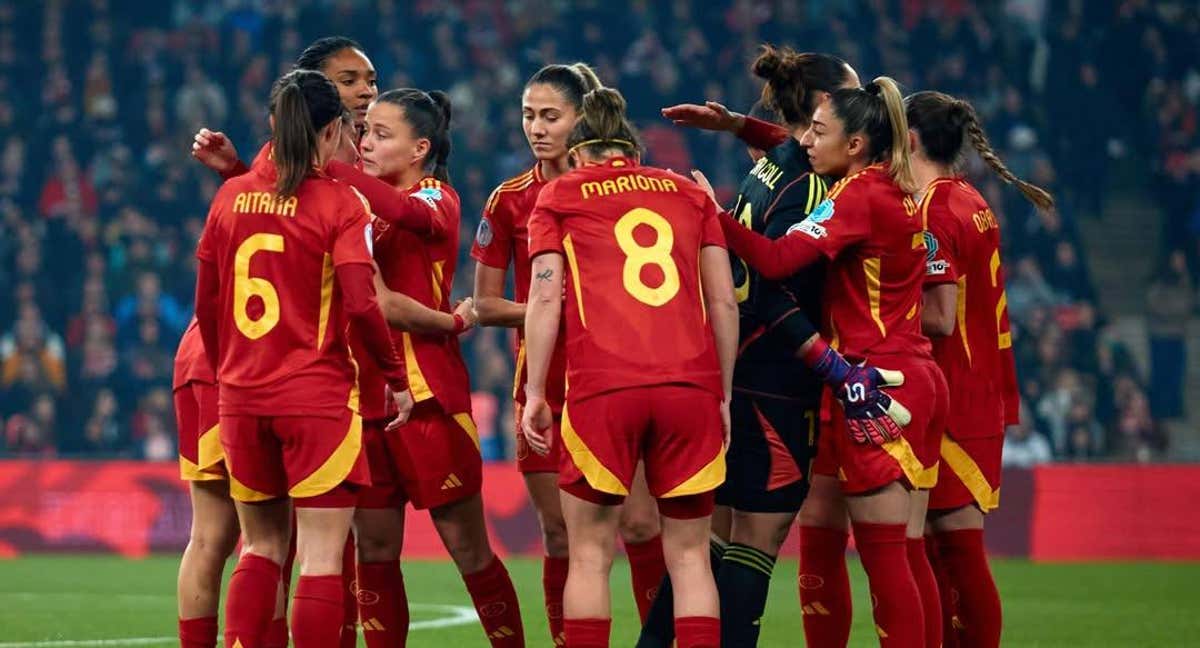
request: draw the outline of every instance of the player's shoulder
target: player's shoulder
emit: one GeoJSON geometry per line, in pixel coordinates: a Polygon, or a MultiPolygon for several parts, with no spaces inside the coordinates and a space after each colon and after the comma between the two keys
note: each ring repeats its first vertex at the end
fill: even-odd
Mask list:
{"type": "Polygon", "coordinates": [[[861,199],[880,189],[882,185],[881,176],[886,177],[879,165],[871,165],[839,180],[830,187],[828,193],[829,199],[836,201],[856,199],[861,199]]]}
{"type": "Polygon", "coordinates": [[[459,196],[451,184],[433,177],[425,177],[417,185],[412,188],[412,195],[422,200],[435,209],[456,209],[460,203],[459,196]]]}
{"type": "Polygon", "coordinates": [[[515,202],[525,198],[530,190],[544,184],[536,166],[526,171],[507,179],[495,187],[489,197],[485,206],[485,213],[495,213],[501,211],[510,206],[515,202]]]}

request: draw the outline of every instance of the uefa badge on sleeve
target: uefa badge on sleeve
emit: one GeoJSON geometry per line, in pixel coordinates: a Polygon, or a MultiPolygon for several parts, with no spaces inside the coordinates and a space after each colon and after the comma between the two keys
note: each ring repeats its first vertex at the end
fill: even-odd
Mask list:
{"type": "Polygon", "coordinates": [[[488,217],[484,216],[481,220],[478,226],[476,236],[476,242],[479,247],[487,247],[493,241],[493,231],[488,217]]]}

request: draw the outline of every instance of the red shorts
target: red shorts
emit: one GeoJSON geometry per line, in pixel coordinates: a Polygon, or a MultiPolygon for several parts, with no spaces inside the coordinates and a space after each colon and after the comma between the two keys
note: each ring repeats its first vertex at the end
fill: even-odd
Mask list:
{"type": "Polygon", "coordinates": [[[428,400],[416,405],[408,422],[396,430],[385,435],[385,443],[390,452],[401,492],[418,509],[435,508],[476,495],[481,491],[482,464],[477,431],[470,413],[446,414],[434,400],[428,400]]]}
{"type": "Polygon", "coordinates": [[[538,454],[530,448],[521,429],[521,424],[523,413],[523,405],[514,401],[514,412],[516,436],[516,456],[518,469],[522,474],[539,473],[558,473],[561,460],[561,415],[555,415],[549,432],[551,444],[549,452],[545,455],[538,454]]]}
{"type": "Polygon", "coordinates": [[[366,455],[362,449],[362,419],[348,407],[338,415],[327,417],[303,416],[220,416],[220,438],[230,475],[230,494],[236,501],[253,502],[289,496],[301,507],[353,507],[356,499],[355,487],[371,483],[366,455]]]}
{"type": "Polygon", "coordinates": [[[584,479],[593,490],[617,496],[628,495],[638,462],[643,460],[650,493],[658,499],[705,493],[713,490],[725,480],[724,436],[718,396],[708,391],[685,385],[659,385],[609,392],[579,401],[569,399],[562,416],[561,437],[565,450],[561,459],[559,485],[569,487],[584,479]]]}
{"type": "Polygon", "coordinates": [[[1004,437],[1004,406],[1002,400],[995,397],[987,398],[981,394],[964,394],[956,388],[947,431],[940,444],[940,454],[942,461],[937,484],[931,492],[929,508],[933,510],[955,509],[974,503],[985,513],[998,507],[1002,449],[1004,437]]]}
{"type": "Polygon", "coordinates": [[[902,386],[888,389],[889,394],[911,412],[912,420],[904,429],[901,439],[878,446],[853,442],[847,430],[845,416],[841,407],[834,403],[827,389],[823,404],[822,420],[827,417],[830,425],[822,427],[818,445],[818,453],[813,468],[813,473],[838,477],[844,493],[857,494],[875,490],[900,479],[910,488],[931,489],[937,481],[940,440],[945,429],[948,405],[948,390],[942,372],[932,360],[907,358],[896,356],[884,356],[870,360],[874,365],[904,372],[905,381],[902,386]]]}
{"type": "Polygon", "coordinates": [[[406,499],[400,485],[393,456],[387,442],[385,427],[391,419],[376,419],[363,422],[363,445],[370,471],[371,483],[357,491],[357,507],[365,509],[398,509],[404,506],[406,499]]]}
{"type": "Polygon", "coordinates": [[[179,459],[181,478],[186,481],[225,480],[227,476],[219,434],[218,399],[218,387],[214,384],[192,381],[174,391],[174,399],[177,424],[179,459]]]}

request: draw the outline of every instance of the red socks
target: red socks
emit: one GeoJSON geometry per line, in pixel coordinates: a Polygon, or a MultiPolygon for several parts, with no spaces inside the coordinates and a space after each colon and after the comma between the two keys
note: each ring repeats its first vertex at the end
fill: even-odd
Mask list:
{"type": "Polygon", "coordinates": [[[569,559],[565,557],[556,557],[546,556],[543,560],[543,584],[545,608],[553,646],[566,646],[563,625],[563,594],[568,573],[569,559]]]}
{"type": "Polygon", "coordinates": [[[982,529],[966,529],[936,534],[939,560],[944,566],[952,590],[958,592],[957,609],[960,625],[957,638],[961,645],[982,648],[994,648],[1000,645],[1002,614],[1000,598],[988,564],[982,529]]]}
{"type": "Polygon", "coordinates": [[[293,645],[297,648],[328,648],[339,645],[342,628],[344,596],[342,578],[340,574],[319,576],[301,576],[298,580],[291,612],[291,624],[293,645]]]}
{"type": "Polygon", "coordinates": [[[340,643],[341,648],[357,648],[357,638],[358,604],[356,594],[356,546],[352,530],[347,536],[343,549],[342,581],[343,593],[343,622],[340,643]]]}
{"type": "Polygon", "coordinates": [[[587,618],[583,619],[565,619],[563,623],[567,644],[571,648],[608,648],[611,625],[611,618],[598,619],[594,618],[587,618]]]}
{"type": "Polygon", "coordinates": [[[958,633],[954,626],[957,622],[957,605],[956,600],[958,595],[953,588],[946,570],[944,560],[939,557],[939,551],[936,537],[928,534],[925,538],[926,556],[930,563],[936,580],[939,592],[942,618],[942,648],[959,648],[958,633]]]}
{"type": "Polygon", "coordinates": [[[272,619],[266,635],[265,648],[288,648],[289,642],[289,633],[287,609],[291,590],[291,581],[296,553],[296,544],[295,521],[293,512],[292,533],[287,556],[281,570],[283,611],[280,617],[272,619]]]}
{"type": "Polygon", "coordinates": [[[240,641],[242,648],[262,648],[269,623],[274,615],[277,589],[280,581],[280,566],[267,558],[252,554],[243,554],[239,560],[229,583],[225,607],[225,648],[231,648],[240,641]]]}
{"type": "Polygon", "coordinates": [[[852,605],[849,579],[845,555],[849,534],[843,531],[822,527],[800,526],[800,573],[798,579],[800,601],[802,606],[804,631],[807,645],[828,648],[845,648],[849,639],[852,615],[852,605]]]}
{"type": "Polygon", "coordinates": [[[694,616],[692,617],[680,617],[675,619],[676,639],[677,648],[720,648],[721,627],[719,618],[694,616]]]}
{"type": "Polygon", "coordinates": [[[924,648],[924,623],[920,594],[907,558],[905,524],[854,523],[853,527],[857,546],[865,570],[867,574],[874,603],[874,618],[881,648],[924,648]]]}
{"type": "Polygon", "coordinates": [[[362,563],[358,565],[357,591],[363,637],[368,648],[394,648],[406,646],[410,617],[403,578],[398,561],[375,563],[362,563]]]}
{"type": "Polygon", "coordinates": [[[494,557],[489,566],[478,572],[462,576],[489,640],[494,648],[520,647],[525,646],[518,599],[508,572],[498,557],[494,557]]]}
{"type": "Polygon", "coordinates": [[[217,616],[188,619],[179,619],[178,625],[180,644],[181,648],[214,648],[217,641],[218,623],[217,616]]]}
{"type": "Polygon", "coordinates": [[[663,553],[661,534],[645,542],[639,543],[625,543],[625,548],[630,564],[633,591],[641,622],[644,623],[657,593],[658,588],[666,574],[666,569],[663,553]]]}
{"type": "Polygon", "coordinates": [[[908,561],[921,598],[924,626],[925,647],[930,648],[942,648],[942,615],[938,585],[936,578],[926,552],[924,538],[906,538],[906,544],[908,561]]]}

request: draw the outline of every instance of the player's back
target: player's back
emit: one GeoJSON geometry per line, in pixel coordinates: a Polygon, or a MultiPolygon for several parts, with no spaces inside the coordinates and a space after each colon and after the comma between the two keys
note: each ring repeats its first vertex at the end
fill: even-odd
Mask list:
{"type": "Polygon", "coordinates": [[[884,165],[873,165],[840,181],[830,189],[827,200],[817,207],[806,223],[807,233],[820,241],[828,236],[836,241],[825,250],[839,249],[830,266],[824,296],[826,316],[822,328],[848,357],[862,359],[877,355],[905,354],[930,358],[930,343],[920,330],[920,311],[926,267],[924,229],[916,203],[891,179],[884,165]],[[836,239],[844,238],[849,244],[839,248],[836,239]]]}
{"type": "Polygon", "coordinates": [[[371,237],[364,205],[349,187],[322,176],[306,178],[290,199],[276,197],[274,164],[268,162],[255,166],[251,172],[225,182],[215,196],[197,256],[214,264],[220,276],[219,363],[222,414],[264,415],[308,414],[344,408],[358,397],[353,393],[355,370],[349,358],[345,336],[346,321],[335,276],[335,263],[349,259],[342,249],[348,236],[371,237]]]}
{"type": "Polygon", "coordinates": [[[1015,373],[1005,287],[1005,275],[1000,252],[1001,238],[998,221],[986,201],[972,185],[962,179],[946,178],[931,183],[922,201],[922,212],[928,223],[927,248],[927,280],[936,283],[939,278],[957,283],[956,322],[952,334],[932,340],[934,357],[952,385],[958,385],[969,374],[973,383],[987,385],[987,391],[1005,394],[1007,401],[1016,399],[1015,373]]]}
{"type": "Polygon", "coordinates": [[[629,158],[614,158],[603,164],[576,169],[544,187],[530,221],[530,256],[549,249],[561,249],[567,259],[567,378],[571,393],[578,399],[614,389],[666,383],[693,383],[720,393],[719,367],[703,301],[700,273],[700,251],[706,245],[724,246],[715,210],[707,196],[693,183],[665,170],[640,166],[629,158]]]}

